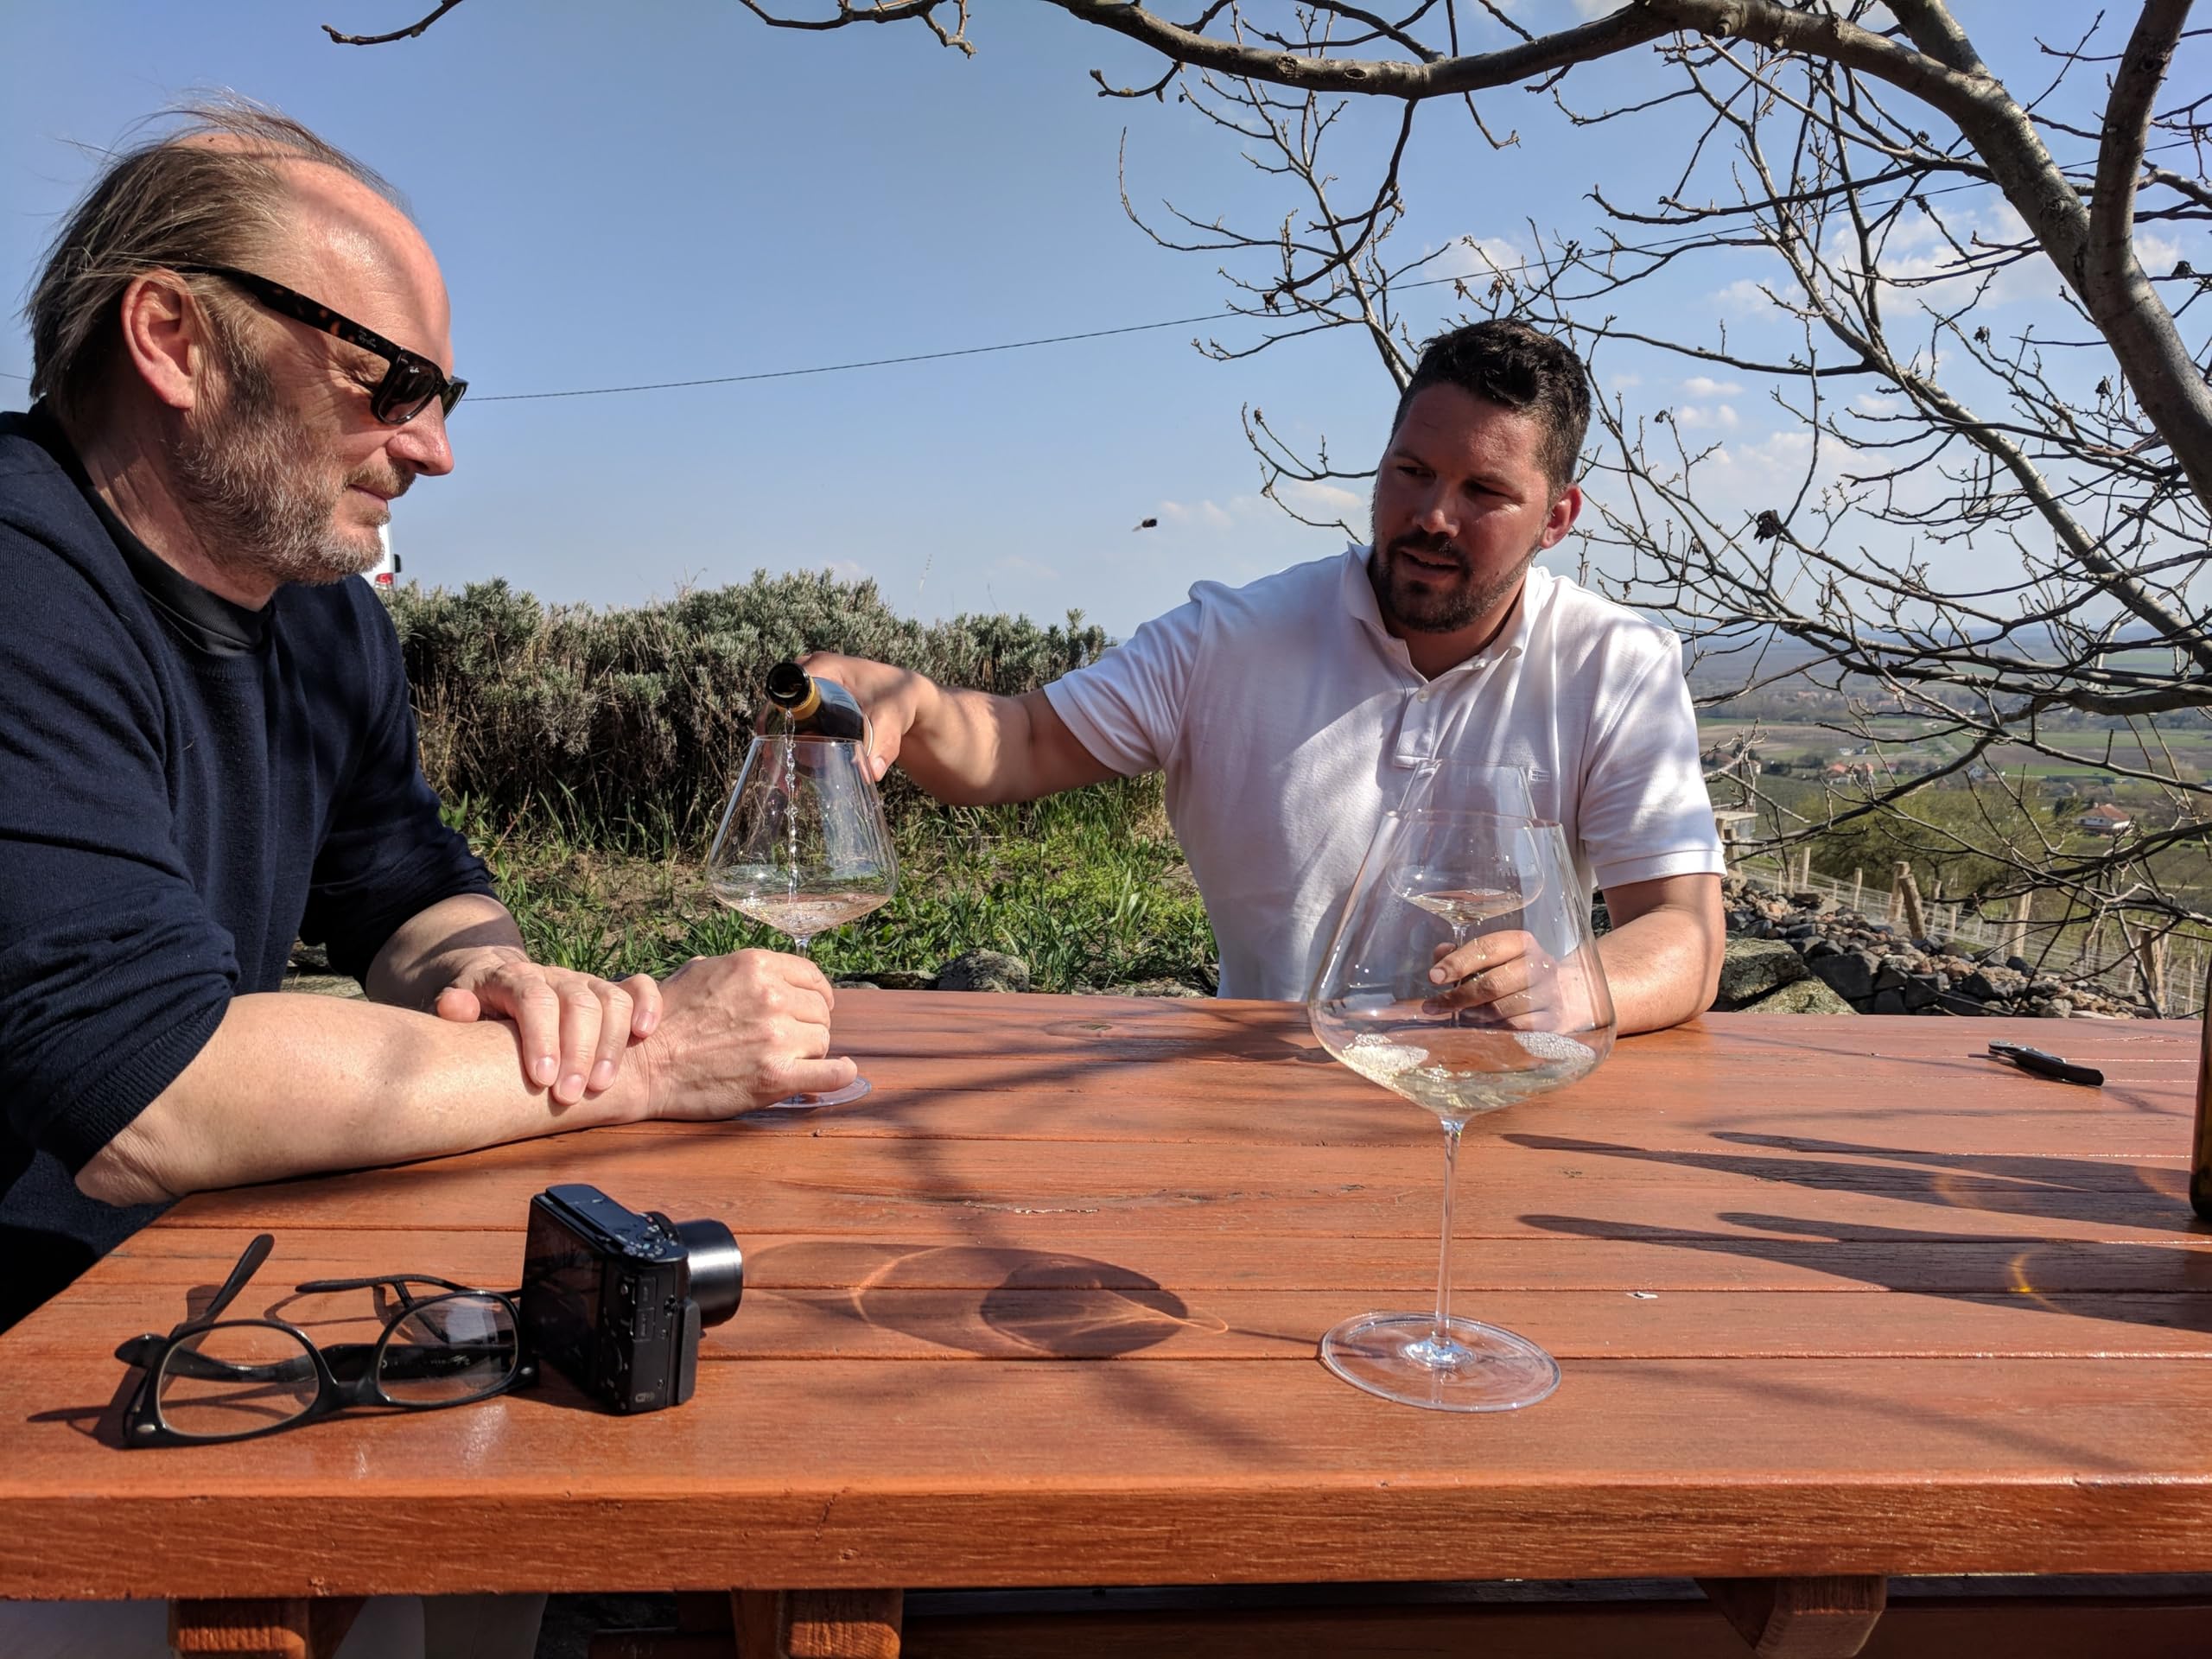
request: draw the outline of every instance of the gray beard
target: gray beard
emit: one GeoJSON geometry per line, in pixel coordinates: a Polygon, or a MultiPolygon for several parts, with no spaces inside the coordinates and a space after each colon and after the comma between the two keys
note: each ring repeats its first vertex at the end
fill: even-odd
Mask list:
{"type": "Polygon", "coordinates": [[[378,547],[350,545],[336,531],[333,517],[346,485],[327,476],[327,464],[263,367],[241,355],[224,363],[226,383],[213,408],[189,417],[175,454],[176,492],[209,559],[228,569],[281,582],[327,583],[372,569],[381,555],[378,547]]]}

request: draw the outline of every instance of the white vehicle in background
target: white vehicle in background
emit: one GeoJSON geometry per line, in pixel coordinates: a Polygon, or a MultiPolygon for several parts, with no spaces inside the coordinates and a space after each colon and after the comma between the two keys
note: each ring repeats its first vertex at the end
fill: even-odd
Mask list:
{"type": "Polygon", "coordinates": [[[381,589],[391,590],[396,584],[396,578],[403,568],[400,557],[391,549],[389,523],[378,527],[379,542],[383,550],[378,563],[369,571],[363,573],[365,579],[381,589]]]}

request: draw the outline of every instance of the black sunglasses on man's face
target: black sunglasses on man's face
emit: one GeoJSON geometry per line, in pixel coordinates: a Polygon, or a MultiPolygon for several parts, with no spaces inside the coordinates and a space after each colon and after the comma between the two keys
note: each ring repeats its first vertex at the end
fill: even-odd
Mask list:
{"type": "Polygon", "coordinates": [[[388,362],[387,372],[371,395],[372,412],[381,423],[404,425],[436,399],[448,416],[466,391],[467,381],[449,378],[433,363],[288,287],[257,275],[226,266],[187,264],[168,267],[184,273],[215,276],[242,288],[269,308],[377,355],[388,362]]]}

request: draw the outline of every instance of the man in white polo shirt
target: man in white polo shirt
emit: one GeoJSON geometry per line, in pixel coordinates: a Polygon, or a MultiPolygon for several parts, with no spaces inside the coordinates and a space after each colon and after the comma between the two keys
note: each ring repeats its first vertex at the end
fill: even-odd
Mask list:
{"type": "Polygon", "coordinates": [[[1376,828],[1424,760],[1514,766],[1528,771],[1537,815],[1562,823],[1585,883],[1604,892],[1613,927],[1599,945],[1624,1032],[1658,1028],[1694,1015],[1712,1001],[1724,947],[1719,850],[1700,770],[1694,718],[1673,633],[1531,562],[1568,534],[1583,501],[1573,474],[1590,410],[1586,376],[1571,348],[1522,322],[1477,322],[1430,341],[1402,399],[1375,487],[1372,543],[1232,589],[1209,582],[1098,663],[1019,699],[940,687],[919,674],[824,652],[806,665],[848,686],[871,714],[880,767],[895,760],[938,798],[965,804],[1027,799],[1117,775],[1164,770],[1167,810],[1205,899],[1220,950],[1223,995],[1289,999],[1304,996],[1334,913],[1376,828]]]}

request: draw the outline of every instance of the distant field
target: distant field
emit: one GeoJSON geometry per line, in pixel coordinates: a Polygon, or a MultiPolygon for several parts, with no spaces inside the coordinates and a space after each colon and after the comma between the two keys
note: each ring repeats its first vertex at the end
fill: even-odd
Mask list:
{"type": "MultiPolygon", "coordinates": [[[[2058,760],[2014,743],[1996,747],[1985,758],[2008,775],[2069,783],[2094,782],[2113,766],[2150,771],[2196,782],[2212,772],[2212,730],[2195,728],[2150,734],[2147,741],[2129,731],[2069,733],[2050,741],[2077,760],[2058,760]]],[[[1700,716],[1700,741],[1708,746],[1758,730],[1763,753],[1770,758],[1845,760],[1842,750],[1860,748],[1867,740],[1844,735],[1809,721],[1766,721],[1700,716]]],[[[1888,716],[1867,722],[1880,754],[1894,762],[1914,759],[1938,766],[1956,758],[1962,746],[1956,739],[1926,735],[1934,723],[1916,717],[1888,716]]]]}

